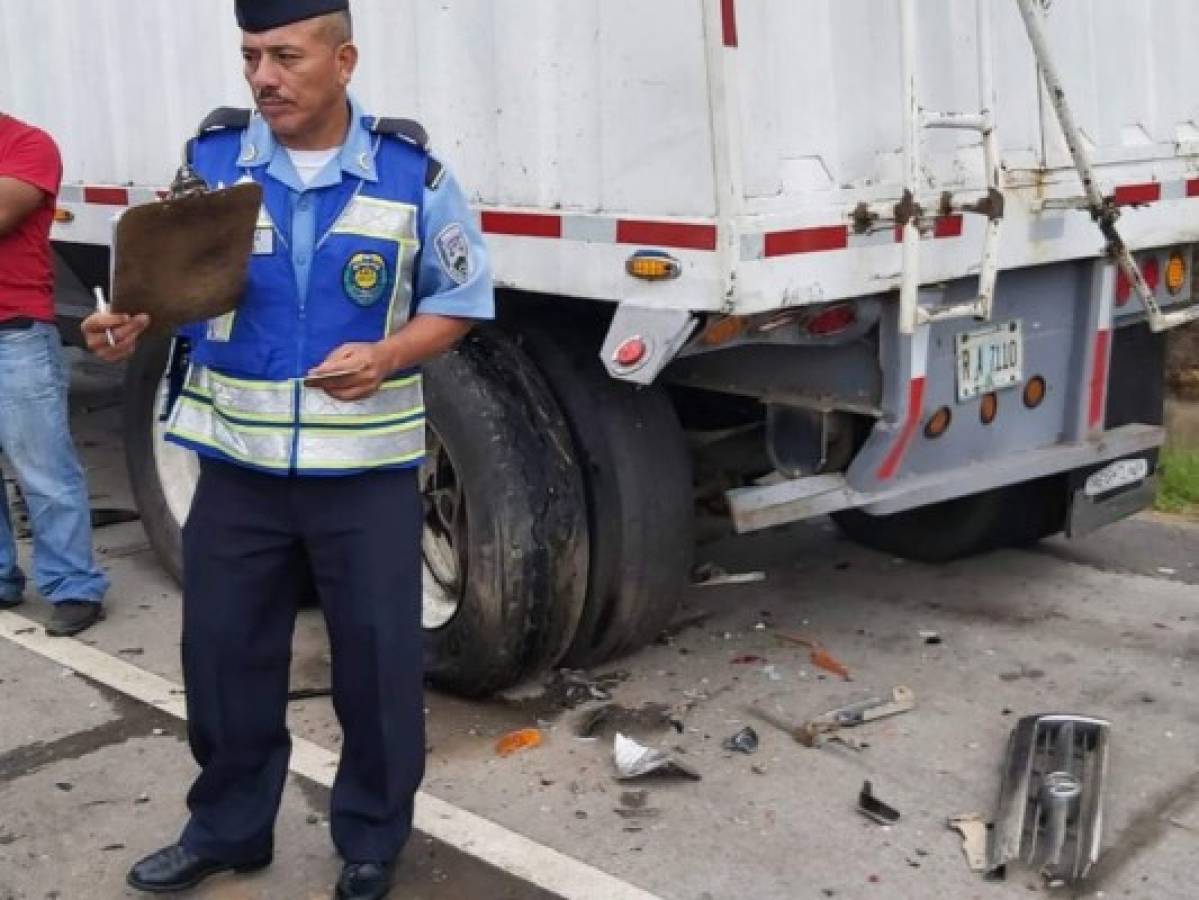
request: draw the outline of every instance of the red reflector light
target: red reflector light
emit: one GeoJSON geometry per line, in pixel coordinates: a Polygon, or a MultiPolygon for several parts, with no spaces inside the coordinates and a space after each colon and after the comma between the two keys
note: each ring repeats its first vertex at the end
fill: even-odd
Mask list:
{"type": "Polygon", "coordinates": [[[1156,292],[1160,282],[1160,266],[1156,257],[1149,257],[1141,264],[1141,272],[1150,290],[1156,292]]]}
{"type": "Polygon", "coordinates": [[[808,333],[814,336],[828,336],[837,334],[846,330],[855,324],[857,320],[856,309],[850,304],[841,304],[830,308],[818,314],[808,321],[805,326],[808,333]]]}
{"type": "Polygon", "coordinates": [[[624,368],[630,368],[636,366],[644,360],[648,351],[646,343],[639,336],[627,340],[620,344],[615,353],[614,360],[617,365],[624,368]]]}

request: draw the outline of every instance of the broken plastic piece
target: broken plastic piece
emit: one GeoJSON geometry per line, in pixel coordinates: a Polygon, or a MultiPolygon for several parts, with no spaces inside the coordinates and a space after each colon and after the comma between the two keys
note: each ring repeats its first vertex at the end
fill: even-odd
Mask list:
{"type": "Polygon", "coordinates": [[[812,665],[836,675],[847,681],[852,680],[849,669],[822,647],[818,647],[811,650],[810,659],[812,665]]]}
{"type": "Polygon", "coordinates": [[[986,868],[986,851],[987,829],[986,824],[981,815],[974,813],[956,816],[948,820],[948,827],[960,833],[962,837],[962,846],[969,868],[972,872],[984,872],[986,868]]]}
{"type": "Polygon", "coordinates": [[[863,783],[858,799],[858,811],[868,818],[884,826],[892,825],[899,821],[900,817],[899,811],[874,797],[871,782],[868,780],[863,783]]]}
{"type": "Polygon", "coordinates": [[[723,741],[723,747],[727,750],[749,754],[755,753],[759,746],[759,738],[756,732],[752,727],[747,726],[723,741]]]}
{"type": "Polygon", "coordinates": [[[619,780],[630,780],[656,773],[670,775],[677,775],[694,780],[701,780],[699,773],[678,761],[663,751],[646,747],[618,732],[614,740],[613,756],[619,780]]]}
{"type": "Polygon", "coordinates": [[[499,739],[495,746],[496,753],[502,757],[507,757],[514,753],[539,746],[542,742],[542,735],[539,729],[523,729],[508,734],[499,739]]]}

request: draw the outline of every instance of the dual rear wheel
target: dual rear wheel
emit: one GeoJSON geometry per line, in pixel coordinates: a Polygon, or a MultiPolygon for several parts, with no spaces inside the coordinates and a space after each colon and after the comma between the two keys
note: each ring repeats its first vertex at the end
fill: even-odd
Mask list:
{"type": "MultiPolygon", "coordinates": [[[[431,682],[466,696],[488,695],[552,665],[591,666],[636,649],[661,634],[675,611],[688,571],[692,543],[690,467],[682,433],[669,400],[659,388],[640,389],[610,380],[593,353],[572,349],[569,341],[539,331],[526,336],[522,347],[494,328],[480,328],[451,353],[424,367],[428,424],[427,457],[419,473],[426,511],[422,541],[426,664],[431,682]]],[[[151,545],[167,570],[181,578],[181,526],[191,502],[199,467],[193,454],[162,441],[168,342],[146,340],[126,369],[125,450],[134,492],[151,545]]]]}

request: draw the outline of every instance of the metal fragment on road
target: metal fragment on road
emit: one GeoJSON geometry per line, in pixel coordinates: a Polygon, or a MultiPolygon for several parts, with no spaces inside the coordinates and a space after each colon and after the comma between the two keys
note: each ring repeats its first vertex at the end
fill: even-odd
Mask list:
{"type": "Polygon", "coordinates": [[[1075,883],[1084,878],[1099,859],[1110,725],[1106,720],[1083,716],[1053,714],[1021,718],[1011,733],[1003,771],[1003,779],[985,871],[1002,877],[1008,862],[1018,861],[1040,872],[1050,886],[1075,883]]]}
{"type": "Polygon", "coordinates": [[[962,838],[962,848],[971,872],[980,873],[986,871],[987,826],[981,815],[975,812],[954,817],[948,820],[947,824],[949,828],[958,832],[962,838]]]}
{"type": "Polygon", "coordinates": [[[614,740],[613,757],[619,780],[629,780],[653,774],[676,775],[695,780],[701,780],[700,774],[663,751],[647,747],[617,732],[614,740]]]}
{"type": "Polygon", "coordinates": [[[762,571],[754,571],[742,573],[729,573],[711,563],[697,567],[693,575],[692,586],[717,586],[738,585],[765,582],[766,578],[766,573],[762,571]]]}
{"type": "Polygon", "coordinates": [[[831,710],[804,723],[794,734],[796,740],[808,747],[818,747],[830,736],[842,729],[854,727],[883,718],[901,714],[909,711],[915,707],[915,694],[910,688],[901,685],[893,688],[890,697],[874,697],[831,710]]]}
{"type": "Polygon", "coordinates": [[[725,740],[722,745],[726,750],[748,754],[754,754],[759,749],[759,738],[756,732],[752,727],[747,726],[725,740]]]}
{"type": "Polygon", "coordinates": [[[898,810],[874,796],[872,783],[868,780],[863,783],[858,799],[857,810],[864,816],[881,825],[888,826],[896,824],[901,817],[898,810]]]}

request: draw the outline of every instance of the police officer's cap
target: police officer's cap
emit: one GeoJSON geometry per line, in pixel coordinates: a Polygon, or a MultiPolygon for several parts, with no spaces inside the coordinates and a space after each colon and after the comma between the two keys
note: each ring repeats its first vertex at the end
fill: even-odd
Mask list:
{"type": "Polygon", "coordinates": [[[236,0],[236,13],[239,26],[245,31],[252,33],[258,33],[331,13],[348,11],[350,7],[349,0],[236,0]]]}

